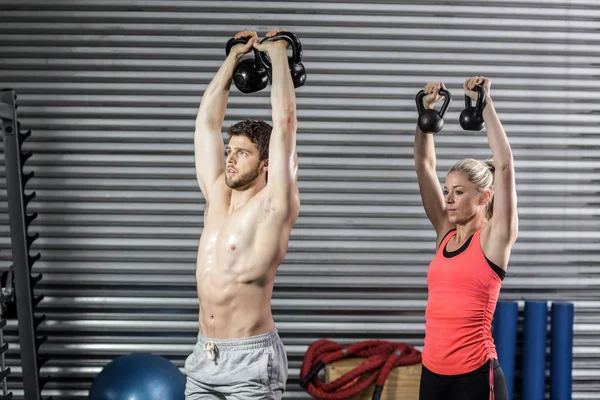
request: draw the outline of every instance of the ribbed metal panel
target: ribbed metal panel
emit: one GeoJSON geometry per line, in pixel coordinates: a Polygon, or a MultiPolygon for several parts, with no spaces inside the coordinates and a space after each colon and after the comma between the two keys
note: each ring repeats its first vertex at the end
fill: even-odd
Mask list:
{"type": "MultiPolygon", "coordinates": [[[[301,37],[308,80],[298,92],[301,215],[292,234],[289,251],[275,283],[273,313],[291,360],[287,399],[309,398],[296,383],[305,348],[319,337],[347,343],[372,338],[404,341],[422,347],[427,265],[433,255],[435,237],[421,205],[411,156],[416,116],[414,96],[428,80],[443,80],[454,95],[443,132],[436,136],[440,178],[454,161],[465,156],[489,158],[485,133],[462,132],[456,120],[463,107],[461,85],[469,75],[485,75],[492,79],[492,95],[514,150],[519,201],[520,231],[500,298],[575,301],[574,399],[600,399],[600,197],[599,79],[597,63],[600,56],[599,10],[596,0],[501,1],[273,2],[235,1],[69,0],[4,0],[0,2],[0,86],[18,90],[22,125],[34,132],[25,146],[35,153],[25,168],[37,174],[28,187],[38,193],[30,209],[40,214],[33,228],[42,235],[33,246],[43,256],[33,269],[44,273],[41,310],[49,316],[40,329],[50,337],[40,352],[52,358],[42,372],[54,376],[44,393],[59,399],[84,399],[91,380],[112,357],[136,350],[161,353],[182,366],[197,333],[197,307],[194,272],[197,244],[202,228],[204,202],[194,177],[192,144],[195,113],[204,89],[223,60],[225,42],[237,31],[256,28],[262,36],[271,27],[285,27],[301,37]]],[[[245,117],[270,119],[269,91],[244,96],[233,87],[224,128],[245,117]]],[[[10,265],[5,185],[0,183],[0,263],[10,265]]],[[[13,373],[18,375],[16,327],[12,324],[11,348],[13,373]]]]}

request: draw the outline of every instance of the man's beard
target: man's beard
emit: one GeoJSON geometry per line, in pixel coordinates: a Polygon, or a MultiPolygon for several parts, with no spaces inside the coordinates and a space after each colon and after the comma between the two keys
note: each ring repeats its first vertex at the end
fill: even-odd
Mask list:
{"type": "Polygon", "coordinates": [[[234,176],[230,177],[231,176],[226,175],[226,185],[232,189],[240,189],[248,186],[259,177],[260,164],[254,169],[249,171],[242,175],[238,176],[234,176]]]}

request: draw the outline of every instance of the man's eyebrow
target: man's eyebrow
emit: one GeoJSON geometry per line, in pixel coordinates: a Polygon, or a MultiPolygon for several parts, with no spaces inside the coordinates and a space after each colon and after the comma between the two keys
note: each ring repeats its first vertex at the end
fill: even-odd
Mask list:
{"type": "Polygon", "coordinates": [[[250,150],[245,148],[239,147],[235,147],[227,146],[226,149],[241,150],[248,152],[250,152],[250,150]]]}

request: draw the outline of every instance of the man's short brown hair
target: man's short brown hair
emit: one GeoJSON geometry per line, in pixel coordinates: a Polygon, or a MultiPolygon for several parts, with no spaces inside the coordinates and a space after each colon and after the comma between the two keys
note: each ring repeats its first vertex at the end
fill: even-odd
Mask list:
{"type": "Polygon", "coordinates": [[[228,136],[230,140],[232,136],[245,136],[251,140],[257,147],[259,152],[259,159],[260,161],[268,159],[270,138],[273,129],[267,122],[260,120],[253,120],[247,119],[247,120],[239,122],[231,126],[228,131],[228,136]]]}

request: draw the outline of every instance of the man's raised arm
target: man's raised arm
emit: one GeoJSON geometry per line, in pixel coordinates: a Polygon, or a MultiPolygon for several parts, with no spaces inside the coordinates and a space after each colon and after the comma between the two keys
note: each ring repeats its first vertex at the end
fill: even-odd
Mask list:
{"type": "Polygon", "coordinates": [[[206,89],[202,98],[196,120],[194,139],[195,164],[198,183],[207,202],[210,198],[212,189],[217,179],[222,177],[224,170],[224,146],[221,134],[221,130],[225,115],[233,74],[236,66],[241,57],[253,49],[253,44],[259,40],[256,32],[246,31],[236,34],[235,39],[251,37],[247,44],[238,44],[232,47],[228,56],[206,89]]]}
{"type": "MultiPolygon", "coordinates": [[[[272,81],[271,97],[272,109],[273,130],[270,138],[268,178],[267,188],[272,197],[283,202],[289,202],[291,198],[296,197],[297,187],[297,173],[296,132],[297,126],[295,90],[288,64],[287,43],[284,39],[275,41],[254,44],[256,48],[267,53],[271,61],[272,81]]],[[[272,37],[282,31],[271,31],[265,37],[272,37]]]]}

